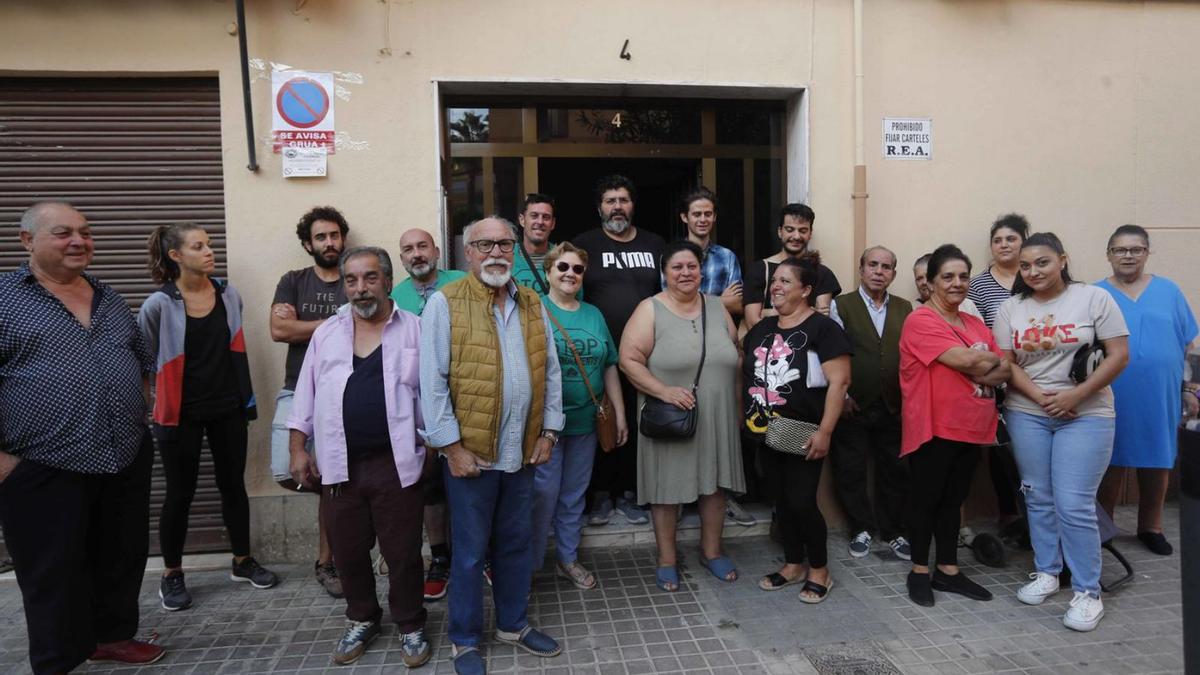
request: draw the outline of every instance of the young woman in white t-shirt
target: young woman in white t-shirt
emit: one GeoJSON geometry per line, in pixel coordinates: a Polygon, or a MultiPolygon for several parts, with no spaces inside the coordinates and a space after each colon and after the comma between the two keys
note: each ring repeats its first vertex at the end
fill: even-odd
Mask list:
{"type": "Polygon", "coordinates": [[[1112,453],[1115,423],[1111,383],[1128,362],[1127,327],[1114,299],[1103,289],[1073,281],[1068,272],[1068,260],[1060,240],[1053,233],[1037,233],[1024,240],[1020,253],[1020,274],[1014,286],[1014,296],[1000,305],[993,328],[996,341],[1014,365],[1005,407],[1005,418],[1020,472],[1035,557],[1035,570],[1016,596],[1025,604],[1038,605],[1057,592],[1064,559],[1071,570],[1074,596],[1062,621],[1069,629],[1091,631],[1105,614],[1100,597],[1100,538],[1096,515],[1096,493],[1112,453]],[[1099,341],[1107,356],[1082,382],[1072,380],[1072,363],[1078,352],[1099,341]]]}

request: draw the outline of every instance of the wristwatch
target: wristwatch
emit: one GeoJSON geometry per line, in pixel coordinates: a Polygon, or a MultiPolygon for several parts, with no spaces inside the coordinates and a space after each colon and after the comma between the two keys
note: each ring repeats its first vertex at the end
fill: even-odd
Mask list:
{"type": "Polygon", "coordinates": [[[546,438],[551,440],[552,444],[557,444],[559,437],[559,432],[553,430],[547,429],[543,429],[540,434],[540,438],[546,438]]]}

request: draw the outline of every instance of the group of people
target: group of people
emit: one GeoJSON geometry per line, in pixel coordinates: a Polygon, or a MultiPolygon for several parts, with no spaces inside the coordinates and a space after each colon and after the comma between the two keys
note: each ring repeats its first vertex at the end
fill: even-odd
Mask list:
{"type": "MultiPolygon", "coordinates": [[[[465,272],[439,268],[440,249],[423,228],[402,233],[398,252],[408,278],[396,283],[392,257],[380,246],[346,246],[350,226],[336,208],[317,207],[302,217],[295,232],[314,264],[282,275],[270,311],[270,336],[288,345],[284,385],[277,396],[271,441],[271,472],[282,487],[319,494],[317,580],[330,595],[346,599],[347,628],[332,650],[334,664],[354,663],[382,631],[374,568],[387,569],[389,615],[398,628],[404,665],[418,668],[431,658],[424,603],[449,596],[448,632],[456,673],[485,673],[482,592],[490,584],[495,606],[495,639],[541,657],[557,656],[562,648],[527,619],[531,581],[554,537],[555,574],[584,591],[602,582],[578,558],[582,527],[604,525],[617,513],[632,523],[653,522],[657,547],[655,583],[665,593],[680,588],[677,524],[683,506],[695,504],[701,521],[698,563],[722,582],[736,582],[739,569],[721,548],[726,518],[753,523],[738,501],[750,491],[771,503],[785,560],[757,580],[763,592],[798,585],[800,602],[818,604],[832,592],[826,524],[816,497],[826,456],[849,526],[849,555],[864,558],[878,536],[896,557],[912,562],[906,585],[913,603],[932,606],[936,591],[987,601],[993,595],[957,567],[961,511],[984,447],[988,448],[1003,525],[1024,509],[1036,560],[1018,600],[1037,605],[1055,594],[1067,566],[1074,594],[1063,620],[1070,629],[1092,630],[1103,616],[1096,500],[1112,511],[1128,466],[1139,469],[1139,537],[1154,552],[1171,553],[1160,520],[1180,410],[1200,407],[1182,369],[1197,326],[1178,286],[1145,270],[1150,236],[1140,226],[1120,226],[1106,244],[1114,275],[1094,286],[1075,282],[1061,240],[1009,214],[991,228],[992,263],[978,276],[958,246],[942,245],[915,263],[916,302],[891,294],[899,260],[882,245],[861,253],[856,289],[846,292],[810,245],[816,214],[805,204],[787,204],[778,215],[779,252],[741,268],[737,254],[713,242],[718,197],[703,187],[685,196],[678,212],[689,236],[669,243],[634,224],[636,189],[624,176],[609,176],[595,186],[600,227],[555,244],[554,199],[531,193],[514,224],[496,215],[473,222],[463,232],[465,272]]],[[[150,664],[163,656],[162,647],[136,640],[137,597],[146,559],[150,467],[156,441],[168,484],[158,529],[164,564],[159,600],[172,612],[192,605],[180,565],[204,437],[208,440],[233,555],[230,578],[268,589],[279,580],[251,557],[245,473],[248,422],[256,415],[238,292],[213,276],[214,255],[204,228],[187,224],[158,227],[148,243],[150,272],[161,286],[134,317],[118,294],[86,271],[94,250],[85,216],[68,204],[44,201],[29,208],[20,225],[30,261],[0,279],[0,517],[24,601],[35,673],[65,673],[86,659],[150,664]]]]}

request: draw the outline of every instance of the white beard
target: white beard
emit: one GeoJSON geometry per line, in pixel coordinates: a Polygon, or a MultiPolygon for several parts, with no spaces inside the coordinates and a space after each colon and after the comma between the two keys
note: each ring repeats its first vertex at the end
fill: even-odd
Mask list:
{"type": "Polygon", "coordinates": [[[414,265],[410,267],[405,267],[410,276],[420,279],[427,277],[433,269],[433,263],[422,263],[424,264],[414,265]]]}
{"type": "Polygon", "coordinates": [[[511,278],[511,263],[501,258],[488,258],[481,263],[480,268],[480,279],[486,285],[492,288],[499,288],[507,285],[511,278]],[[504,271],[499,273],[489,272],[487,268],[490,266],[500,266],[504,266],[504,271]]]}
{"type": "Polygon", "coordinates": [[[379,304],[378,300],[372,299],[369,304],[365,304],[356,301],[351,303],[352,310],[361,318],[366,319],[371,319],[377,312],[379,308],[379,304]]]}

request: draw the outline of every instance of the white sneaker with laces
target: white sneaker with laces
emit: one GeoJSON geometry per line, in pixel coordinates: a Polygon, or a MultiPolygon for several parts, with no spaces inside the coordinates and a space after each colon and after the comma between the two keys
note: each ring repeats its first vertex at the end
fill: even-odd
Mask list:
{"type": "Polygon", "coordinates": [[[1087,632],[1095,629],[1104,615],[1103,603],[1101,599],[1082,592],[1075,592],[1074,598],[1070,601],[1070,606],[1063,618],[1064,625],[1070,629],[1082,632],[1087,632]]]}
{"type": "Polygon", "coordinates": [[[1030,582],[1022,586],[1016,593],[1018,600],[1027,605],[1040,605],[1048,598],[1058,592],[1060,588],[1058,577],[1047,573],[1036,572],[1029,574],[1030,582]]]}

